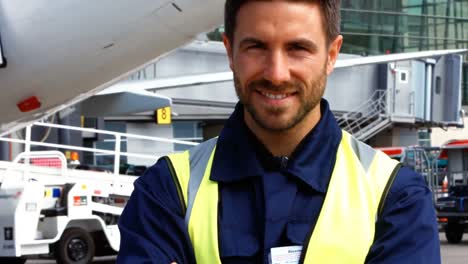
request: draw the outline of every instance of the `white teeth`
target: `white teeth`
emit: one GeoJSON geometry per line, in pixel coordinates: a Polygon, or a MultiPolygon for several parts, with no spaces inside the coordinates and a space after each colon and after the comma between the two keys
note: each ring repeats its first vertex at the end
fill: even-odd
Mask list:
{"type": "Polygon", "coordinates": [[[276,95],[268,93],[262,92],[263,95],[271,99],[275,99],[277,100],[286,98],[288,96],[285,94],[280,94],[276,95]]]}

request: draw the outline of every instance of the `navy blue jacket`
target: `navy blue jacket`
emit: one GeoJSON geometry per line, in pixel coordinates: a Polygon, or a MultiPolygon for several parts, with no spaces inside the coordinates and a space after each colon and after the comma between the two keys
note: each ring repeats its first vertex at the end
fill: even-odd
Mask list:
{"type": "MultiPolygon", "coordinates": [[[[218,221],[220,254],[223,264],[234,263],[268,263],[268,253],[272,247],[302,245],[317,221],[325,196],[335,162],[337,148],[341,140],[341,131],[326,101],[322,100],[321,105],[322,117],[318,124],[304,139],[288,159],[271,155],[246,126],[243,120],[243,106],[239,103],[220,134],[210,179],[218,182],[220,196],[218,221]]],[[[135,182],[135,189],[120,219],[121,245],[117,263],[161,263],[168,264],[174,261],[180,264],[195,263],[194,254],[185,224],[179,197],[165,161],[160,160],[135,182]]],[[[427,264],[440,263],[440,245],[434,208],[431,194],[422,176],[407,168],[402,168],[397,175],[385,202],[384,209],[377,222],[375,240],[365,263],[422,263],[427,264]]]]}

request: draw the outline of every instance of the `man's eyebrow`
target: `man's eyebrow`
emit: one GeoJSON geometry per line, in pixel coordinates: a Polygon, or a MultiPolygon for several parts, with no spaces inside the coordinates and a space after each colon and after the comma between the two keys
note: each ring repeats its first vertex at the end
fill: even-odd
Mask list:
{"type": "Polygon", "coordinates": [[[253,37],[247,37],[243,39],[240,42],[239,46],[241,46],[253,44],[262,44],[263,46],[264,42],[260,40],[253,37]]]}
{"type": "Polygon", "coordinates": [[[314,52],[317,52],[319,49],[318,45],[314,42],[308,39],[302,38],[298,39],[296,39],[288,42],[288,45],[301,46],[310,50],[314,52]]]}

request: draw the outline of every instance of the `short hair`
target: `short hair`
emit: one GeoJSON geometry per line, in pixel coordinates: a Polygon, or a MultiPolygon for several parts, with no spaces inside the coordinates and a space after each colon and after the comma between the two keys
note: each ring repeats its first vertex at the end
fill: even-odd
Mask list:
{"type": "MultiPolygon", "coordinates": [[[[327,39],[327,43],[331,43],[340,33],[341,14],[340,13],[340,0],[284,0],[290,2],[295,2],[318,3],[320,6],[322,13],[322,22],[327,39]]],[[[228,39],[232,42],[234,38],[234,34],[236,27],[236,21],[238,13],[241,7],[245,4],[249,2],[256,1],[269,1],[267,0],[226,0],[225,4],[224,25],[224,30],[226,35],[228,39]]]]}

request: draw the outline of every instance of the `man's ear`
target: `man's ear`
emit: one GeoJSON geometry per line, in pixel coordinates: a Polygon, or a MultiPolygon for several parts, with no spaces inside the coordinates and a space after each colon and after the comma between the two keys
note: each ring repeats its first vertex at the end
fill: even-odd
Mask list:
{"type": "Polygon", "coordinates": [[[327,72],[327,75],[331,74],[333,72],[335,64],[339,54],[343,41],[343,37],[342,35],[338,35],[332,43],[330,44],[328,52],[327,72]]]}
{"type": "Polygon", "coordinates": [[[229,39],[226,35],[225,33],[222,34],[223,40],[223,41],[225,48],[226,49],[229,61],[229,65],[232,71],[233,69],[233,52],[231,43],[229,39]]]}

